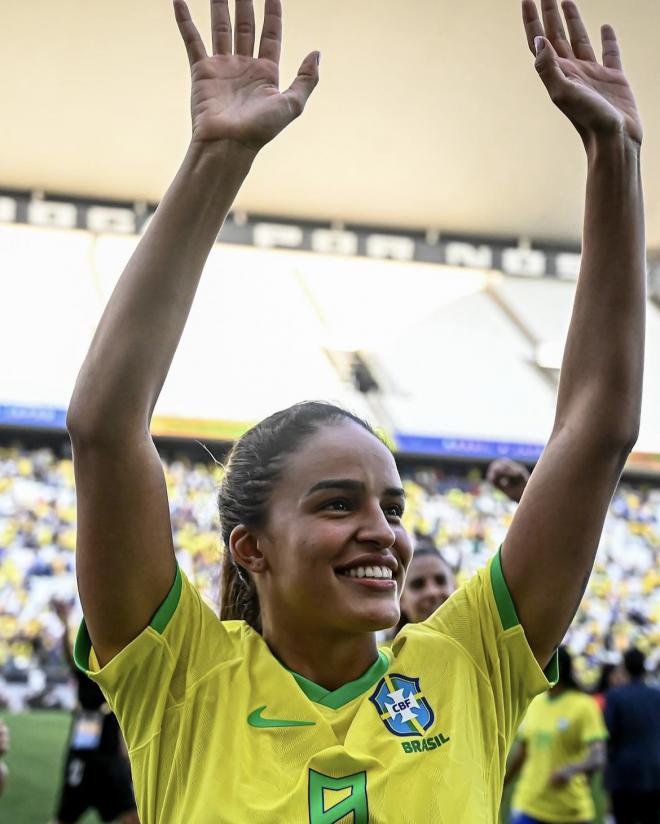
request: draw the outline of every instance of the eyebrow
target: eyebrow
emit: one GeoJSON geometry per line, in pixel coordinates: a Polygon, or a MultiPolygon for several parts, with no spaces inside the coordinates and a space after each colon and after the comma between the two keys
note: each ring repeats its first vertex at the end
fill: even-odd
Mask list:
{"type": "MultiPolygon", "coordinates": [[[[364,492],[365,488],[364,483],[350,479],[327,479],[317,483],[309,489],[305,496],[308,497],[319,491],[334,489],[340,489],[353,492],[364,492]]],[[[403,488],[399,487],[388,487],[383,491],[384,496],[405,498],[405,492],[403,488]]]]}

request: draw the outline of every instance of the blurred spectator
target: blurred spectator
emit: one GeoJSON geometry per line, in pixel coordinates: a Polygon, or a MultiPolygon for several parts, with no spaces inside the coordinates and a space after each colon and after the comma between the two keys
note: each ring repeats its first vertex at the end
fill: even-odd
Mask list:
{"type": "Polygon", "coordinates": [[[579,691],[573,675],[571,657],[564,646],[558,651],[559,677],[557,684],[548,692],[537,697],[530,706],[519,732],[520,746],[517,756],[512,759],[505,780],[507,784],[521,768],[522,772],[514,794],[512,824],[542,824],[546,822],[578,822],[585,824],[595,819],[595,807],[588,779],[605,765],[605,750],[604,741],[607,735],[600,710],[593,698],[579,691]]]}
{"type": "Polygon", "coordinates": [[[418,623],[424,621],[449,598],[456,588],[454,571],[435,546],[427,541],[417,544],[407,572],[405,584],[401,599],[401,618],[392,634],[394,637],[407,623],[418,623]]]}
{"type": "Polygon", "coordinates": [[[660,820],[660,690],[645,684],[645,657],[642,652],[633,648],[624,654],[624,666],[630,682],[608,692],[605,717],[609,733],[606,785],[611,794],[613,811],[617,824],[658,824],[660,820]]]}
{"type": "Polygon", "coordinates": [[[104,821],[118,821],[122,824],[139,824],[132,786],[128,756],[116,717],[111,711],[99,687],[76,667],[68,635],[71,608],[65,601],[58,601],[52,605],[63,627],[62,644],[65,659],[77,684],[78,703],[73,713],[64,767],[63,782],[57,807],[56,824],[75,824],[91,808],[97,810],[104,821]]]}
{"type": "Polygon", "coordinates": [[[594,699],[603,713],[605,712],[607,696],[609,690],[627,683],[628,678],[622,671],[621,666],[611,663],[606,663],[602,665],[600,677],[593,693],[594,699]]]}
{"type": "MultiPolygon", "coordinates": [[[[76,520],[72,462],[47,449],[0,448],[0,675],[5,681],[2,691],[17,710],[29,695],[33,704],[56,706],[72,701],[60,646],[61,627],[53,611],[52,601],[75,599],[74,555],[76,520]]],[[[584,686],[595,687],[603,663],[615,661],[633,644],[647,653],[651,672],[660,662],[660,563],[660,489],[620,485],[612,503],[588,589],[566,640],[575,660],[576,675],[584,686]]],[[[408,499],[404,522],[421,547],[424,543],[439,546],[459,585],[486,563],[502,543],[513,516],[525,477],[513,462],[497,461],[489,469],[490,484],[478,470],[449,475],[440,467],[402,469],[408,499]]],[[[183,458],[164,462],[177,560],[211,605],[217,608],[220,550],[216,497],[219,467],[183,458]]]]}

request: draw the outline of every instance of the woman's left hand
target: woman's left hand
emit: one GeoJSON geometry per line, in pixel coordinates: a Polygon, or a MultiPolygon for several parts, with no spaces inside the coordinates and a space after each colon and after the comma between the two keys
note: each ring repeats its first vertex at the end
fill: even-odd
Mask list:
{"type": "Polygon", "coordinates": [[[539,17],[535,0],[523,0],[523,18],[528,44],[536,59],[536,68],[552,100],[574,125],[585,142],[602,135],[620,135],[637,145],[642,144],[643,128],[633,93],[622,68],[620,50],[614,30],[609,24],[601,27],[603,52],[602,65],[597,59],[576,4],[570,0],[565,0],[562,5],[568,33],[567,38],[557,0],[541,0],[542,21],[539,17]]]}

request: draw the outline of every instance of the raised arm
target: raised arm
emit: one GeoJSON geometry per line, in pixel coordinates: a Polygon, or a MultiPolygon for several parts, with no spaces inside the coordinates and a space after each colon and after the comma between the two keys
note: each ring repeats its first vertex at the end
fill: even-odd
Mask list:
{"type": "Polygon", "coordinates": [[[551,98],[577,129],[586,148],[588,172],[582,263],[561,372],[555,423],[549,442],[525,489],[502,550],[502,566],[520,619],[537,660],[545,666],[573,618],[589,578],[607,509],[628,455],[637,438],[640,418],[644,347],[646,270],[643,205],[640,166],[642,128],[635,101],[623,71],[617,39],[610,25],[602,27],[603,63],[598,62],[574,2],[564,2],[563,9],[568,31],[568,39],[556,0],[542,0],[542,21],[532,0],[523,0],[523,15],[528,44],[536,55],[536,68],[551,98]]]}
{"type": "Polygon", "coordinates": [[[257,153],[301,113],[318,80],[318,53],[309,53],[289,90],[279,92],[279,66],[282,30],[281,0],[265,0],[265,16],[258,57],[254,59],[255,23],[252,0],[237,0],[233,32],[227,0],[212,0],[212,54],[208,54],[183,0],[174,0],[176,20],[188,54],[192,83],[192,140],[181,167],[121,277],[106,308],[78,378],[68,412],[67,425],[73,445],[78,507],[77,573],[81,600],[92,642],[102,663],[108,661],[146,627],[174,581],[175,565],[166,487],[160,461],[149,433],[151,416],[186,322],[206,258],[257,153]]]}

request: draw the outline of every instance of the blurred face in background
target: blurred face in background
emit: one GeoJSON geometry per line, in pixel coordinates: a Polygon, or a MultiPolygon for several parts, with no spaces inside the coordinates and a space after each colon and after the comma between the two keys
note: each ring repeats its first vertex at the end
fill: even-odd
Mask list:
{"type": "Polygon", "coordinates": [[[439,607],[445,602],[456,589],[455,579],[452,570],[437,552],[425,550],[413,556],[408,572],[401,600],[401,608],[411,623],[418,623],[427,619],[439,607]]]}

